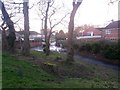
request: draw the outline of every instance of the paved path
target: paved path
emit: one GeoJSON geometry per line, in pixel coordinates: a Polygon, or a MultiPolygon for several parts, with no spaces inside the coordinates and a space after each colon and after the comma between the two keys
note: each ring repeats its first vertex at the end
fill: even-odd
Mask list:
{"type": "Polygon", "coordinates": [[[120,66],[118,65],[111,64],[106,62],[101,61],[98,59],[97,59],[90,57],[78,55],[76,55],[78,54],[74,55],[74,59],[75,57],[78,61],[79,60],[93,64],[98,65],[105,67],[111,68],[115,70],[119,70],[120,72],[120,66]]]}

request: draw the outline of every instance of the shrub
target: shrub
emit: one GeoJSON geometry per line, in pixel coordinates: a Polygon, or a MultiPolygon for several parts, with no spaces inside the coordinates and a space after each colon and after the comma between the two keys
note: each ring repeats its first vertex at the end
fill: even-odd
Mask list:
{"type": "Polygon", "coordinates": [[[84,44],[79,46],[79,51],[82,52],[80,51],[85,51],[86,49],[85,45],[84,44]]]}
{"type": "Polygon", "coordinates": [[[79,49],[79,45],[78,44],[74,44],[73,46],[75,50],[78,50],[79,49]]]}
{"type": "Polygon", "coordinates": [[[80,43],[76,42],[74,45],[74,47],[76,50],[79,49],[79,52],[85,51],[90,53],[99,54],[105,57],[105,58],[112,59],[118,59],[119,60],[120,59],[119,54],[120,56],[120,41],[119,39],[118,43],[108,42],[103,41],[99,42],[78,42],[80,43]]]}
{"type": "Polygon", "coordinates": [[[117,47],[118,51],[118,58],[120,61],[120,55],[119,57],[120,53],[120,38],[118,41],[118,46],[117,44],[118,49],[117,47]]]}
{"type": "Polygon", "coordinates": [[[113,45],[115,46],[112,45],[103,49],[103,53],[104,57],[108,58],[109,59],[119,59],[118,49],[118,45],[113,45]]]}
{"type": "Polygon", "coordinates": [[[100,53],[101,49],[101,44],[97,42],[95,43],[93,43],[92,46],[92,53],[96,54],[100,53]]]}
{"type": "Polygon", "coordinates": [[[91,44],[90,43],[86,43],[85,46],[85,51],[90,52],[91,52],[92,48],[91,44]]]}

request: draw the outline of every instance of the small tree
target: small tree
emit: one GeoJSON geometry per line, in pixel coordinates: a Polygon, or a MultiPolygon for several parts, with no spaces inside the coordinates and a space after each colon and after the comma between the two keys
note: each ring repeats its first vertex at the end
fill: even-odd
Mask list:
{"type": "Polygon", "coordinates": [[[59,46],[60,46],[60,41],[62,40],[66,40],[66,35],[63,30],[60,30],[58,34],[57,32],[55,35],[56,45],[59,46]]]}
{"type": "Polygon", "coordinates": [[[60,30],[58,34],[57,32],[55,36],[56,40],[65,40],[66,38],[66,36],[63,30],[60,30]]]}
{"type": "Polygon", "coordinates": [[[69,29],[68,34],[68,46],[67,59],[67,63],[72,63],[74,60],[74,55],[73,42],[73,37],[74,23],[74,18],[77,10],[81,3],[79,0],[76,2],[76,0],[73,0],[73,9],[71,13],[70,18],[68,29],[69,29]]]}

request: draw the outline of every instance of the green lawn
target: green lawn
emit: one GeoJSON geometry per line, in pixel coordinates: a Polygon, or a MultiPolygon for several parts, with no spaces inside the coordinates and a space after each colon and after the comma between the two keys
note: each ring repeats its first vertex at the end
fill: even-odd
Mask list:
{"type": "MultiPolygon", "coordinates": [[[[3,56],[2,61],[2,67],[3,65],[2,72],[2,84],[3,88],[108,88],[112,87],[113,88],[117,88],[118,86],[118,82],[113,80],[114,81],[110,80],[107,81],[102,79],[98,77],[93,78],[95,79],[79,78],[67,78],[63,80],[59,80],[61,79],[51,74],[49,74],[41,69],[41,68],[36,65],[35,65],[31,62],[24,60],[18,60],[14,57],[16,56],[10,55],[9,53],[5,53],[1,56],[3,56]]],[[[52,54],[51,58],[55,57],[52,54]]],[[[40,57],[40,56],[38,53],[37,55],[40,57]]],[[[44,56],[44,54],[42,55],[41,53],[41,56],[44,56]]],[[[35,52],[34,53],[35,55],[35,52]]]]}

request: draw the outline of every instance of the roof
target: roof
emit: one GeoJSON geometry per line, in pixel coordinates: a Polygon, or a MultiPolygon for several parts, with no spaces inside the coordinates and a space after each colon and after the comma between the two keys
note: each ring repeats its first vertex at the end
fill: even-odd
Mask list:
{"type": "MultiPolygon", "coordinates": [[[[29,31],[30,33],[30,35],[37,35],[40,34],[35,31],[29,31]]],[[[19,31],[16,33],[23,34],[24,34],[24,31],[19,31]]]]}
{"type": "Polygon", "coordinates": [[[105,27],[102,27],[98,28],[94,28],[99,30],[100,30],[100,31],[104,29],[105,29],[105,27]]]}
{"type": "Polygon", "coordinates": [[[30,31],[30,35],[38,35],[39,33],[35,31],[30,31]]]}
{"type": "Polygon", "coordinates": [[[120,20],[116,21],[114,21],[110,23],[110,24],[105,27],[105,29],[109,29],[116,28],[120,28],[120,20]]]}
{"type": "Polygon", "coordinates": [[[101,35],[97,35],[99,36],[82,36],[76,38],[78,39],[85,39],[96,38],[101,38],[101,35]]]}

